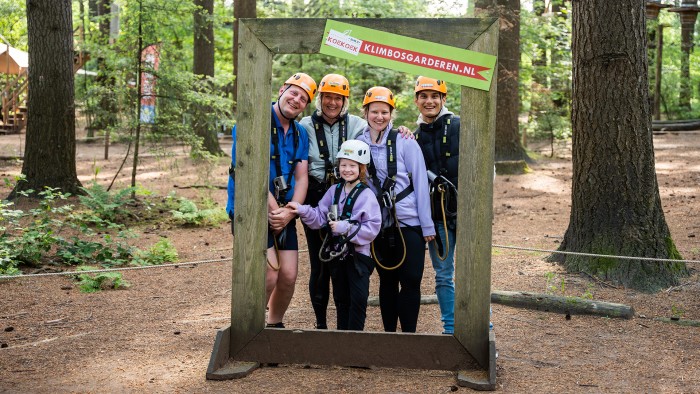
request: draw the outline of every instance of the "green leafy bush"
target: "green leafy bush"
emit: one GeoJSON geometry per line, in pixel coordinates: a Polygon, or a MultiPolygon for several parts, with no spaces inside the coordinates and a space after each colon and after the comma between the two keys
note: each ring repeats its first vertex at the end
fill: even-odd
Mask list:
{"type": "Polygon", "coordinates": [[[178,258],[178,253],[171,241],[166,238],[162,238],[152,246],[152,247],[145,251],[140,251],[136,252],[133,260],[133,264],[138,265],[160,265],[166,263],[170,263],[177,262],[178,258]]]}
{"type": "Polygon", "coordinates": [[[181,197],[180,200],[178,209],[171,211],[175,220],[182,224],[192,226],[216,226],[228,220],[228,217],[224,209],[218,208],[199,209],[195,203],[187,198],[181,197]]]}
{"type": "MultiPolygon", "coordinates": [[[[81,274],[77,275],[78,286],[82,292],[89,293],[93,293],[105,289],[117,289],[129,287],[129,283],[123,280],[121,272],[104,272],[102,273],[98,273],[93,276],[90,274],[81,274]]],[[[86,266],[81,266],[76,269],[76,271],[85,271],[94,270],[94,267],[86,266]]]]}
{"type": "Polygon", "coordinates": [[[82,219],[87,222],[92,223],[100,227],[114,227],[114,223],[119,219],[128,215],[129,213],[125,206],[133,201],[130,196],[135,189],[130,187],[111,193],[98,183],[93,181],[89,187],[82,187],[81,190],[87,194],[79,197],[80,201],[84,207],[88,209],[89,213],[83,215],[82,219]]]}

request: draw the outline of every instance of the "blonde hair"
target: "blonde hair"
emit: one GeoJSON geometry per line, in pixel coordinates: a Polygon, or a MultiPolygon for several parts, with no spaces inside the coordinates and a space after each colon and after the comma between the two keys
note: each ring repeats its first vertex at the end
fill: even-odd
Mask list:
{"type": "MultiPolygon", "coordinates": [[[[323,116],[322,107],[322,98],[325,93],[320,93],[316,96],[315,100],[316,114],[318,116],[323,116]]],[[[348,112],[349,106],[349,98],[342,96],[340,97],[343,97],[343,105],[339,114],[339,117],[343,117],[348,112]]]]}

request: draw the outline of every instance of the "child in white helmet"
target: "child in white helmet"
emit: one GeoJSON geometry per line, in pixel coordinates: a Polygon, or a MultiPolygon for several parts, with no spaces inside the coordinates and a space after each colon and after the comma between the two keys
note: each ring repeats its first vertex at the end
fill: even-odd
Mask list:
{"type": "Polygon", "coordinates": [[[374,269],[374,263],[370,255],[370,245],[379,232],[381,224],[381,212],[376,198],[367,185],[367,165],[370,161],[369,145],[359,140],[348,140],[342,144],[337,155],[339,174],[342,180],[329,188],[316,208],[291,201],[287,206],[297,213],[303,222],[312,229],[326,228],[326,234],[319,258],[329,262],[333,287],[333,296],[337,312],[337,330],[364,330],[370,276],[374,269]]]}

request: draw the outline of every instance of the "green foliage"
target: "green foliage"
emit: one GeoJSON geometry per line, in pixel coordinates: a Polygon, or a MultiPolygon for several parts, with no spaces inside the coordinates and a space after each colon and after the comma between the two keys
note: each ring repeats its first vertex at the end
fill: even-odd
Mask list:
{"type": "Polygon", "coordinates": [[[545,273],[545,290],[547,294],[554,294],[559,291],[563,296],[565,293],[565,279],[560,277],[558,285],[557,282],[557,275],[553,272],[549,271],[545,273]]]}
{"type": "MultiPolygon", "coordinates": [[[[700,36],[695,34],[693,38],[695,50],[691,51],[689,60],[690,68],[690,79],[689,83],[691,91],[691,106],[690,110],[679,105],[679,93],[681,89],[681,60],[683,56],[682,47],[680,19],[677,14],[661,11],[658,22],[667,26],[663,31],[663,38],[664,42],[663,49],[661,101],[660,106],[663,119],[695,119],[700,118],[700,70],[696,65],[700,64],[700,53],[696,50],[700,44],[700,36]]],[[[650,81],[654,80],[655,64],[649,64],[650,81]]],[[[656,23],[649,22],[648,29],[655,29],[656,23]]]]}
{"type": "MultiPolygon", "coordinates": [[[[416,75],[410,75],[397,71],[368,65],[324,55],[316,54],[311,55],[285,54],[274,57],[271,99],[276,101],[278,89],[289,76],[301,70],[309,74],[318,82],[325,74],[336,73],[346,76],[350,83],[350,113],[362,116],[361,99],[370,87],[379,85],[387,87],[395,94],[397,101],[394,126],[405,125],[413,130],[418,113],[413,102],[414,95],[413,86],[416,75]]],[[[334,1],[322,0],[314,0],[307,2],[299,2],[265,1],[259,12],[259,17],[283,17],[288,18],[331,17],[338,18],[349,17],[365,18],[432,17],[436,16],[425,2],[417,0],[404,0],[380,3],[369,0],[334,1]]],[[[458,113],[460,102],[459,86],[450,84],[447,105],[451,111],[458,113]]],[[[314,105],[309,105],[302,116],[310,115],[315,110],[314,105]]]]}
{"type": "Polygon", "coordinates": [[[128,263],[132,260],[137,249],[121,242],[115,242],[112,236],[108,235],[104,235],[103,239],[94,241],[81,239],[77,237],[72,237],[70,242],[61,242],[55,254],[65,263],[71,265],[77,265],[89,261],[99,262],[102,267],[107,267],[123,265],[128,263]]]}
{"type": "MultiPolygon", "coordinates": [[[[64,223],[53,216],[70,212],[72,205],[66,204],[58,206],[56,202],[67,199],[68,195],[60,192],[56,189],[47,187],[44,191],[38,193],[40,200],[39,207],[31,209],[27,215],[23,211],[10,209],[11,203],[4,201],[0,205],[0,251],[2,262],[1,273],[16,272],[18,264],[38,265],[43,256],[56,244],[60,243],[62,239],[58,234],[62,230],[64,223]],[[24,227],[19,223],[24,217],[27,223],[24,227]]],[[[27,195],[34,194],[32,189],[21,193],[27,195]]]]}
{"type": "MultiPolygon", "coordinates": [[[[25,0],[0,0],[0,16],[0,33],[9,41],[10,45],[24,51],[27,51],[27,33],[26,6],[25,0]]],[[[4,44],[2,41],[0,44],[4,44]]]]}
{"type": "Polygon", "coordinates": [[[133,264],[138,265],[161,265],[161,264],[177,262],[178,256],[177,251],[171,241],[166,238],[162,238],[152,246],[148,251],[138,251],[134,257],[133,264]]]}
{"type": "Polygon", "coordinates": [[[142,70],[155,76],[156,83],[157,106],[155,123],[142,129],[141,137],[143,141],[158,143],[169,141],[177,141],[189,145],[195,153],[201,150],[201,138],[195,135],[192,129],[192,121],[204,122],[212,132],[222,127],[229,129],[233,122],[231,111],[233,104],[229,93],[232,82],[231,28],[223,25],[231,21],[230,8],[221,2],[216,2],[214,18],[215,48],[215,77],[203,79],[192,74],[194,36],[193,31],[193,15],[195,7],[192,1],[179,0],[165,3],[157,0],[120,1],[120,33],[113,44],[107,45],[98,32],[96,21],[88,21],[87,16],[83,15],[90,31],[84,47],[91,53],[91,60],[84,68],[99,72],[99,78],[76,82],[76,97],[87,114],[92,126],[100,131],[109,130],[113,140],[130,141],[137,124],[138,93],[134,88],[137,79],[139,30],[141,25],[141,40],[144,47],[156,42],[160,60],[158,70],[150,69],[142,63],[142,70]]]}
{"type": "Polygon", "coordinates": [[[88,213],[83,214],[81,218],[84,222],[92,223],[100,227],[113,227],[114,223],[128,215],[128,210],[124,207],[128,204],[133,202],[131,195],[135,188],[125,188],[113,193],[109,192],[101,185],[93,180],[89,186],[80,188],[86,194],[79,196],[80,201],[84,207],[88,209],[88,213]]]}
{"type": "Polygon", "coordinates": [[[673,304],[671,308],[672,317],[679,319],[683,317],[685,313],[685,311],[682,307],[675,304],[673,304]]]}
{"type": "Polygon", "coordinates": [[[195,203],[187,198],[181,197],[179,201],[179,206],[177,210],[171,211],[175,220],[180,223],[191,226],[216,226],[228,220],[228,217],[224,209],[215,207],[203,209],[199,209],[195,203]]]}
{"type": "MultiPolygon", "coordinates": [[[[98,273],[93,276],[90,274],[81,274],[77,275],[78,285],[82,292],[89,293],[93,293],[105,289],[115,289],[126,288],[130,284],[122,279],[122,274],[118,272],[106,272],[104,273],[98,273]]],[[[87,271],[96,269],[95,267],[87,266],[81,266],[76,268],[76,271],[87,271]]]]}
{"type": "Polygon", "coordinates": [[[560,12],[538,15],[526,9],[521,9],[521,46],[520,91],[522,110],[528,114],[527,122],[524,126],[522,132],[527,134],[528,138],[558,140],[571,138],[570,114],[571,92],[571,52],[570,48],[571,26],[568,10],[564,9],[560,12]]]}

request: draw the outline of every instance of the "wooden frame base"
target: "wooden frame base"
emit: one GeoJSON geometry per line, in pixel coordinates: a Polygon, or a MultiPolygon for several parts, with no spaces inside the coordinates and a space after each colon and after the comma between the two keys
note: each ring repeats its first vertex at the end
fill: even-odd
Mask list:
{"type": "MultiPolygon", "coordinates": [[[[231,285],[231,325],[218,332],[206,376],[210,379],[232,379],[246,377],[262,363],[289,363],[456,371],[458,384],[482,390],[493,390],[495,386],[495,340],[489,329],[493,193],[493,173],[496,108],[496,76],[492,80],[489,91],[461,87],[459,185],[458,218],[457,238],[461,241],[455,260],[455,331],[454,336],[373,332],[315,331],[265,328],[266,294],[265,290],[268,176],[269,166],[270,94],[273,56],[279,54],[318,54],[325,31],[326,19],[286,19],[239,19],[238,115],[236,153],[235,227],[247,230],[237,232],[234,240],[231,285]]],[[[391,19],[373,18],[369,19],[339,19],[346,23],[493,55],[497,54],[499,26],[498,19],[442,18],[391,19]]]]}
{"type": "Polygon", "coordinates": [[[278,363],[312,365],[337,365],[370,368],[377,367],[456,371],[458,385],[480,390],[495,390],[495,337],[491,331],[490,338],[490,369],[483,370],[453,335],[446,335],[322,330],[264,329],[233,357],[229,353],[230,326],[218,331],[206,376],[209,380],[223,380],[244,378],[264,363],[278,363]],[[313,347],[306,346],[313,342],[313,347]]]}

